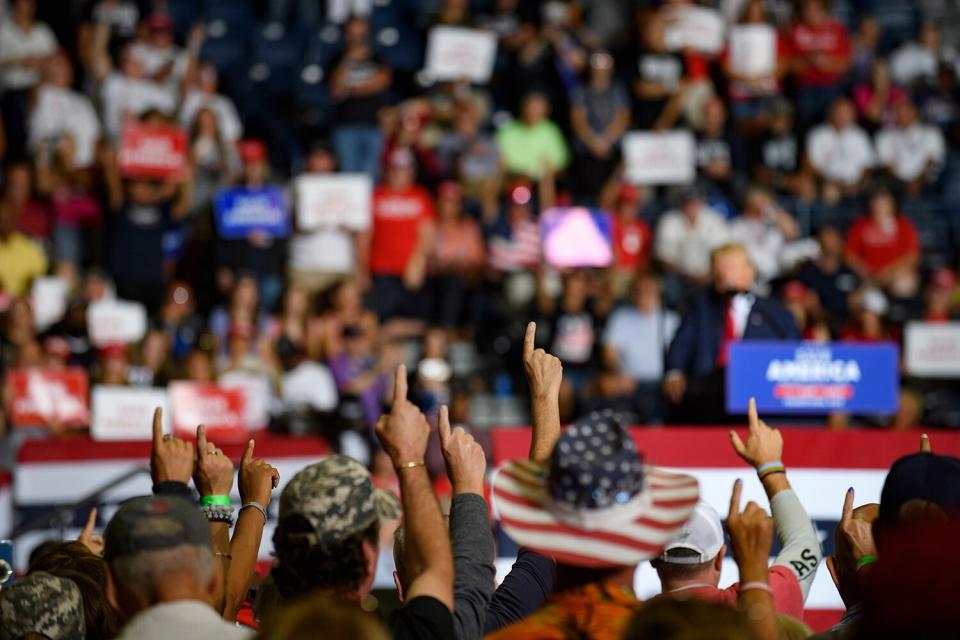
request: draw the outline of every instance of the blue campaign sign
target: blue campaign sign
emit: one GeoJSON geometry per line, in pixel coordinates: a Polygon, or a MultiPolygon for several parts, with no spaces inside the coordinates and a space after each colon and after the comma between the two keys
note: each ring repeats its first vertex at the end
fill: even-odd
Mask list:
{"type": "Polygon", "coordinates": [[[268,186],[258,189],[248,189],[243,187],[222,189],[216,194],[214,205],[217,227],[220,237],[226,239],[242,239],[254,232],[260,232],[274,238],[281,238],[290,235],[290,215],[281,188],[274,186],[268,186]]]}
{"type": "Polygon", "coordinates": [[[755,397],[759,412],[814,414],[838,411],[865,414],[893,413],[897,410],[899,397],[899,349],[894,343],[861,344],[839,343],[742,341],[731,344],[726,379],[726,410],[731,413],[745,413],[750,397],[755,397]]]}

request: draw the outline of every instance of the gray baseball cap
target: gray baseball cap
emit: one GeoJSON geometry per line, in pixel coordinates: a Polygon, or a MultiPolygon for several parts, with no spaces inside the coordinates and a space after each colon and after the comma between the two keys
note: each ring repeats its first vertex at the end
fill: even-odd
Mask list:
{"type": "Polygon", "coordinates": [[[0,593],[0,640],[13,640],[32,634],[42,635],[52,640],[83,640],[85,636],[85,626],[82,596],[76,584],[71,580],[54,576],[48,573],[38,571],[28,575],[0,593]]]}
{"type": "Polygon", "coordinates": [[[303,469],[292,478],[285,487],[280,498],[279,512],[280,526],[287,517],[297,514],[309,522],[316,536],[316,543],[324,545],[335,544],[369,528],[375,521],[399,517],[401,513],[400,502],[393,493],[374,487],[369,471],[357,461],[343,455],[333,455],[303,469]]]}
{"type": "Polygon", "coordinates": [[[107,525],[104,536],[104,557],[108,562],[118,557],[145,551],[154,551],[172,548],[183,545],[211,546],[208,521],[197,507],[186,499],[174,496],[141,496],[125,501],[107,525]]]}

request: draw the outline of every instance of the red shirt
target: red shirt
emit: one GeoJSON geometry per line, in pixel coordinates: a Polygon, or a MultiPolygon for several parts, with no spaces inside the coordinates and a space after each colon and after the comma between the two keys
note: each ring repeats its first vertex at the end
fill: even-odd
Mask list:
{"type": "MultiPolygon", "coordinates": [[[[849,58],[851,51],[848,33],[845,26],[837,20],[829,20],[815,27],[799,21],[792,23],[789,28],[788,35],[789,47],[793,57],[809,63],[809,57],[815,54],[824,54],[830,57],[842,57],[849,58]]],[[[802,87],[833,85],[843,79],[845,73],[831,73],[811,66],[796,74],[797,84],[802,87]]]]}
{"type": "MultiPolygon", "coordinates": [[[[773,592],[773,605],[776,612],[790,616],[798,620],[803,620],[804,599],[796,575],[790,568],[779,565],[772,565],[768,572],[768,582],[773,592]]],[[[666,597],[683,598],[691,598],[724,604],[735,607],[739,596],[739,582],[724,589],[709,586],[695,587],[670,592],[661,595],[666,597]]]]}
{"type": "Polygon", "coordinates": [[[651,250],[651,233],[649,225],[644,220],[636,220],[625,222],[618,218],[614,218],[613,222],[612,237],[614,253],[614,266],[620,269],[636,269],[644,266],[649,262],[651,250]]]}
{"type": "Polygon", "coordinates": [[[421,224],[432,221],[434,217],[433,201],[428,191],[419,185],[414,185],[404,190],[398,191],[385,186],[379,186],[374,189],[372,201],[372,232],[369,261],[371,274],[402,276],[417,246],[421,224]]]}
{"type": "Polygon", "coordinates": [[[846,252],[859,258],[871,272],[877,272],[909,253],[920,252],[919,238],[915,227],[906,217],[898,215],[890,229],[883,229],[868,216],[860,217],[847,232],[846,252]]]}

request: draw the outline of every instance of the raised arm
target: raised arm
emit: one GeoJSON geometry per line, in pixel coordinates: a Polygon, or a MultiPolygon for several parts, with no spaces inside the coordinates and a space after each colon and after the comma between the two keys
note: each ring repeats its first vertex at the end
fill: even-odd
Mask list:
{"type": "MultiPolygon", "coordinates": [[[[201,424],[196,431],[197,451],[197,461],[194,476],[195,485],[201,496],[201,505],[208,506],[206,500],[210,500],[210,505],[229,505],[234,473],[233,465],[229,458],[211,442],[207,441],[205,427],[201,424]]],[[[223,583],[216,605],[219,610],[223,611],[226,592],[226,580],[231,568],[231,559],[229,533],[230,523],[212,518],[208,514],[208,521],[213,549],[217,559],[221,563],[223,583]]]]}
{"type": "Polygon", "coordinates": [[[394,465],[399,476],[405,533],[405,558],[410,576],[406,599],[407,604],[418,597],[432,597],[444,604],[448,609],[453,610],[453,563],[450,542],[442,515],[424,461],[430,429],[425,417],[414,404],[407,399],[407,373],[404,364],[396,369],[393,402],[390,414],[381,417],[376,426],[377,436],[394,465]]]}
{"type": "Polygon", "coordinates": [[[782,548],[773,563],[791,569],[797,577],[804,599],[807,597],[822,556],[819,540],[814,525],[791,487],[782,461],[783,439],[779,431],[768,426],[758,416],[755,400],[751,398],[748,410],[749,424],[746,444],[734,430],[730,432],[731,443],[739,456],[756,469],[769,499],[777,535],[782,548]]]}
{"type": "Polygon", "coordinates": [[[527,325],[523,348],[523,363],[531,394],[532,436],[529,458],[532,462],[545,463],[549,460],[560,433],[559,394],[562,379],[562,365],[559,359],[542,349],[535,349],[536,322],[531,322],[527,325]]]}
{"type": "Polygon", "coordinates": [[[748,613],[750,621],[759,640],[776,640],[780,637],[773,602],[773,593],[768,580],[767,561],[771,547],[772,520],[756,503],[750,502],[741,513],[740,508],[742,481],[737,479],[733,488],[727,522],[734,557],[738,566],[740,581],[738,605],[748,613]]]}
{"type": "Polygon", "coordinates": [[[444,404],[440,410],[438,425],[441,446],[453,492],[449,523],[454,569],[454,627],[459,640],[478,639],[484,635],[484,623],[495,585],[495,545],[489,520],[487,504],[483,496],[486,464],[483,448],[461,426],[451,430],[448,408],[444,404]]]}
{"type": "Polygon", "coordinates": [[[248,443],[240,463],[238,486],[242,505],[238,514],[233,537],[230,543],[230,552],[231,560],[225,581],[225,592],[223,618],[229,621],[234,620],[248,590],[255,571],[263,530],[267,520],[267,514],[272,492],[279,484],[280,479],[279,472],[267,462],[253,457],[255,442],[252,438],[248,443]]]}

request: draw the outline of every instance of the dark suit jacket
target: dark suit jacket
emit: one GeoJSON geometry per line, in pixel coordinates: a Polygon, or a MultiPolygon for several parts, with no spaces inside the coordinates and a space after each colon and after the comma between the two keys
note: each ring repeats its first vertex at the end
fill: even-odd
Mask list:
{"type": "MultiPolygon", "coordinates": [[[[667,354],[666,371],[681,371],[688,377],[703,376],[714,371],[723,336],[727,303],[712,287],[693,294],[688,308],[674,337],[667,354]]],[[[747,340],[801,340],[801,334],[792,315],[778,300],[757,297],[750,311],[742,339],[747,340]]]]}

